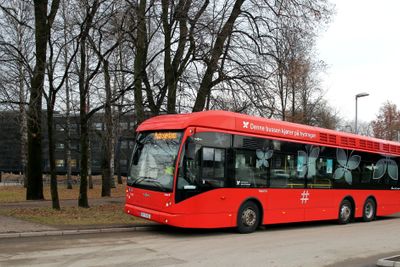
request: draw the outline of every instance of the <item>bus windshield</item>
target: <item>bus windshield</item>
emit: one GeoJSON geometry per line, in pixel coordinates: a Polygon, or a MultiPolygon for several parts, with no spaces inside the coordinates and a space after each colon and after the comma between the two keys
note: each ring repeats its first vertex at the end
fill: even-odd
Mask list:
{"type": "Polygon", "coordinates": [[[182,134],[181,132],[164,132],[145,132],[138,135],[132,157],[130,168],[128,175],[127,184],[131,186],[159,191],[172,192],[173,184],[173,179],[176,161],[181,140],[182,134]]]}

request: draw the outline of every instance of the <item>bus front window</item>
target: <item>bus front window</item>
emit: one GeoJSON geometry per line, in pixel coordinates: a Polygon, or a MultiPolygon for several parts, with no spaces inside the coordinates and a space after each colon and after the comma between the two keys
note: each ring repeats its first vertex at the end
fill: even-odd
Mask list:
{"type": "Polygon", "coordinates": [[[154,190],[159,191],[172,192],[175,166],[182,134],[181,132],[143,132],[137,138],[136,143],[131,162],[127,183],[130,186],[154,190]]]}

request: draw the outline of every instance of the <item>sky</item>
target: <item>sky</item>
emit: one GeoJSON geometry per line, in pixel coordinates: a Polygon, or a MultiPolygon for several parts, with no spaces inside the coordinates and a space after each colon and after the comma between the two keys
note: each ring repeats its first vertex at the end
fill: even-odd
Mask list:
{"type": "Polygon", "coordinates": [[[340,116],[346,120],[354,121],[355,115],[355,95],[359,93],[369,93],[369,96],[358,99],[358,122],[368,122],[375,119],[383,103],[390,101],[400,107],[400,0],[383,0],[379,1],[365,0],[330,0],[336,7],[336,13],[326,31],[321,32],[320,37],[317,42],[317,47],[320,59],[324,61],[328,66],[327,72],[323,75],[322,86],[325,90],[325,95],[331,106],[340,112],[340,116]]]}

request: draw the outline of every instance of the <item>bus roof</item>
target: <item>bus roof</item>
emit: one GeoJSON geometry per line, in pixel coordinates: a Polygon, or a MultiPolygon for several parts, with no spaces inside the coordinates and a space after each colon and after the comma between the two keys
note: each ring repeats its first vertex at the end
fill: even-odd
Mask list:
{"type": "Polygon", "coordinates": [[[151,118],[145,121],[138,127],[137,131],[161,130],[180,130],[189,127],[202,127],[225,131],[247,134],[269,137],[274,137],[280,139],[295,140],[310,143],[316,143],[321,145],[338,146],[350,149],[355,149],[385,154],[400,155],[400,143],[389,141],[337,131],[316,127],[282,121],[273,120],[269,119],[225,111],[205,111],[187,114],[162,115],[151,118]]]}

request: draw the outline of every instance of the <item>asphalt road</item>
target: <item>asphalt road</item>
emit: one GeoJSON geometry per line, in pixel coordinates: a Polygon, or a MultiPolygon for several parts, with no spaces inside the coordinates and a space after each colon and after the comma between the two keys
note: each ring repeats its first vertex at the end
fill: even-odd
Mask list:
{"type": "Polygon", "coordinates": [[[333,222],[324,222],[278,225],[263,227],[254,233],[245,235],[237,234],[233,229],[211,230],[191,230],[157,226],[149,230],[114,233],[56,237],[44,237],[0,239],[0,266],[184,266],[321,266],[374,266],[379,258],[400,254],[400,215],[390,217],[367,223],[358,222],[345,225],[338,225],[333,222]]]}

